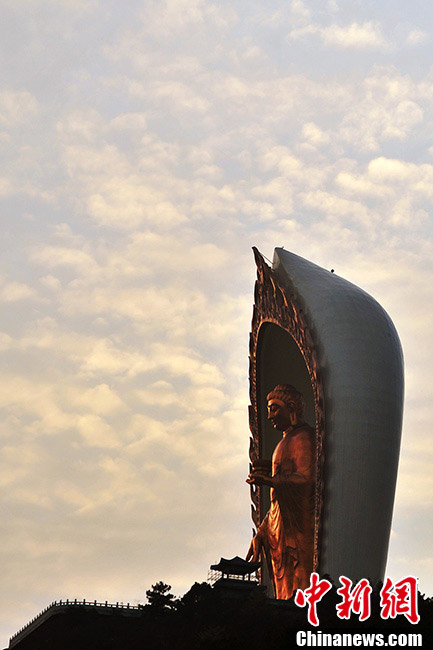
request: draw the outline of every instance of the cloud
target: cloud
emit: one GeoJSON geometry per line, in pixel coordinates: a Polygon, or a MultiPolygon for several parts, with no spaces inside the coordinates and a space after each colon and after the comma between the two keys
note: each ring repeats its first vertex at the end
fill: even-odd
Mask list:
{"type": "Polygon", "coordinates": [[[89,253],[81,249],[64,246],[43,246],[39,248],[35,248],[32,252],[32,259],[37,263],[51,269],[59,267],[69,267],[81,272],[90,272],[95,266],[95,262],[89,253]]]}
{"type": "Polygon", "coordinates": [[[47,288],[50,290],[56,291],[57,290],[61,287],[61,283],[59,279],[54,276],[50,274],[41,278],[40,277],[40,282],[47,288]]]}
{"type": "Polygon", "coordinates": [[[8,350],[11,347],[12,337],[2,332],[0,334],[0,351],[8,350]]]}
{"type": "Polygon", "coordinates": [[[426,32],[420,29],[414,29],[409,32],[406,40],[408,45],[413,46],[415,46],[423,43],[427,40],[428,36],[426,32]]]}
{"type": "Polygon", "coordinates": [[[76,426],[83,438],[86,445],[92,447],[99,447],[105,449],[112,449],[121,445],[118,436],[111,426],[102,418],[95,414],[86,414],[78,417],[76,426]]]}
{"type": "Polygon", "coordinates": [[[338,12],[339,10],[339,8],[337,0],[328,0],[327,5],[328,9],[332,12],[338,12]]]}
{"type": "Polygon", "coordinates": [[[145,404],[151,405],[164,404],[164,406],[178,405],[179,397],[171,383],[165,380],[159,380],[149,385],[146,389],[138,389],[135,393],[141,402],[145,404]]]}
{"type": "Polygon", "coordinates": [[[431,182],[433,175],[433,165],[427,164],[418,165],[401,160],[382,157],[371,160],[368,166],[368,174],[371,178],[380,182],[386,181],[392,183],[406,183],[408,182],[415,183],[415,187],[419,190],[425,191],[430,194],[431,190],[431,182]]]}
{"type": "Polygon", "coordinates": [[[170,103],[175,102],[179,108],[182,108],[194,111],[200,113],[204,113],[209,109],[210,105],[209,101],[195,93],[185,84],[177,82],[163,82],[156,84],[154,91],[156,99],[167,99],[170,103]]]}
{"type": "Polygon", "coordinates": [[[220,29],[224,29],[236,20],[236,14],[234,9],[228,5],[211,2],[207,2],[204,0],[165,0],[161,3],[153,1],[143,10],[143,21],[146,26],[146,31],[151,31],[157,27],[158,33],[165,36],[171,34],[175,34],[188,28],[202,28],[206,25],[220,29]]]}
{"type": "Polygon", "coordinates": [[[311,17],[311,12],[302,0],[292,0],[290,4],[290,11],[294,18],[299,21],[306,21],[311,17]]]}
{"type": "Polygon", "coordinates": [[[100,224],[130,229],[136,229],[141,223],[146,222],[157,224],[161,227],[172,227],[187,219],[170,201],[164,200],[164,196],[145,184],[139,178],[114,178],[100,187],[98,193],[91,194],[87,200],[87,211],[100,224]]]}
{"type": "Polygon", "coordinates": [[[352,194],[369,195],[389,201],[392,196],[396,199],[401,197],[400,191],[403,185],[407,198],[411,195],[428,198],[432,195],[433,164],[415,164],[403,160],[386,158],[382,156],[370,160],[364,174],[356,175],[345,172],[339,173],[336,180],[341,187],[352,194]]]}
{"type": "Polygon", "coordinates": [[[330,136],[328,133],[324,133],[316,124],[310,122],[303,125],[302,132],[307,142],[313,146],[318,147],[328,144],[330,141],[330,136]]]}
{"type": "Polygon", "coordinates": [[[21,424],[27,432],[48,434],[57,433],[73,426],[74,418],[72,414],[63,410],[58,399],[58,392],[54,385],[47,382],[35,384],[22,377],[12,375],[7,378],[3,376],[2,380],[3,390],[0,402],[6,409],[11,409],[12,413],[19,412],[21,424]],[[27,418],[32,419],[26,423],[27,418]]]}
{"type": "Polygon", "coordinates": [[[68,402],[72,405],[81,409],[89,410],[93,412],[97,415],[107,415],[125,408],[125,405],[116,392],[105,383],[101,383],[84,391],[81,389],[70,390],[68,394],[68,402]]]}
{"type": "Polygon", "coordinates": [[[28,299],[33,299],[37,297],[37,292],[31,287],[23,283],[14,281],[8,281],[0,278],[0,302],[13,302],[28,299]]]}
{"type": "Polygon", "coordinates": [[[131,113],[122,113],[111,119],[109,125],[109,129],[119,129],[120,131],[131,130],[135,131],[139,130],[146,131],[147,129],[147,118],[145,113],[141,112],[133,112],[131,113]]]}
{"type": "Polygon", "coordinates": [[[377,22],[369,21],[361,24],[354,22],[349,25],[342,26],[337,24],[332,24],[326,27],[315,24],[310,24],[292,29],[289,35],[290,39],[297,40],[312,35],[317,35],[322,41],[325,46],[341,49],[366,50],[373,49],[385,50],[390,47],[382,32],[381,25],[377,22]]]}
{"type": "Polygon", "coordinates": [[[141,372],[146,371],[154,367],[154,363],[146,356],[142,354],[137,355],[136,353],[130,350],[123,350],[118,347],[109,339],[101,338],[95,342],[87,354],[81,354],[79,358],[81,372],[86,376],[94,376],[103,375],[108,376],[122,374],[135,375],[141,372]]]}
{"type": "Polygon", "coordinates": [[[362,24],[354,22],[346,26],[341,26],[334,24],[322,29],[321,33],[321,37],[325,45],[335,46],[342,49],[367,49],[376,48],[383,49],[389,46],[383,35],[380,25],[376,22],[366,22],[362,24]]]}
{"type": "Polygon", "coordinates": [[[13,186],[11,180],[5,177],[1,177],[0,180],[0,196],[3,197],[7,196],[13,193],[14,191],[13,186]]]}
{"type": "Polygon", "coordinates": [[[336,178],[336,183],[348,197],[362,197],[375,202],[378,210],[380,205],[386,206],[386,217],[382,217],[383,220],[405,228],[412,227],[416,224],[427,222],[428,214],[426,207],[426,201],[431,201],[432,191],[433,166],[429,164],[416,164],[401,160],[380,157],[370,160],[364,173],[355,174],[346,172],[339,173],[336,178]]]}
{"type": "Polygon", "coordinates": [[[417,89],[406,76],[397,74],[393,69],[379,68],[365,78],[357,102],[352,103],[342,118],[339,130],[339,138],[347,143],[355,137],[363,149],[367,151],[378,150],[381,144],[393,139],[405,141],[424,120],[424,110],[421,104],[421,84],[417,89]]]}
{"type": "Polygon", "coordinates": [[[4,90],[0,92],[0,126],[9,127],[21,124],[35,117],[38,110],[38,103],[34,96],[29,92],[25,90],[19,91],[4,90]]]}

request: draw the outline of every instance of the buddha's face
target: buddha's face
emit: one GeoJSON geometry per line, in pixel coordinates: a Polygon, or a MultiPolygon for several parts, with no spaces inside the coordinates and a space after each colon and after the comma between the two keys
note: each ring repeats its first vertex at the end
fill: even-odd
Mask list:
{"type": "Polygon", "coordinates": [[[282,431],[285,431],[291,424],[290,413],[290,409],[282,400],[276,399],[270,399],[267,404],[268,414],[268,418],[272,423],[275,429],[282,431]]]}

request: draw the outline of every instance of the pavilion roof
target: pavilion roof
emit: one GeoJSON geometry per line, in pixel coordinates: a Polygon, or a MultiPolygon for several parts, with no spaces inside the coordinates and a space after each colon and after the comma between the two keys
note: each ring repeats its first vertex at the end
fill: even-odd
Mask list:
{"type": "Polygon", "coordinates": [[[231,559],[221,558],[218,564],[211,565],[211,569],[220,571],[224,574],[239,575],[247,575],[253,573],[259,569],[262,563],[256,562],[247,561],[237,555],[231,559]]]}

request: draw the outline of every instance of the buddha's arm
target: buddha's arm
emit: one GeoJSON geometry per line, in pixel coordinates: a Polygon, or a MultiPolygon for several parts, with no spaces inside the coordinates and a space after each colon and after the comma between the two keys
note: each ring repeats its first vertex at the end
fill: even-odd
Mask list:
{"type": "Polygon", "coordinates": [[[270,487],[274,487],[273,477],[268,476],[259,472],[250,473],[246,481],[249,484],[262,485],[266,485],[270,487]]]}
{"type": "Polygon", "coordinates": [[[295,447],[295,452],[293,456],[294,465],[293,468],[293,472],[291,475],[291,481],[295,483],[307,483],[314,479],[314,462],[315,456],[312,435],[306,432],[300,436],[295,447]]]}

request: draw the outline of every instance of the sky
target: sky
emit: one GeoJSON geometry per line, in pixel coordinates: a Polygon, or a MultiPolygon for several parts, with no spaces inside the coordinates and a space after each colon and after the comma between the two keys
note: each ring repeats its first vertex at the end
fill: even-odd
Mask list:
{"type": "Polygon", "coordinates": [[[0,49],[0,193],[2,228],[0,275],[1,541],[0,645],[48,604],[61,597],[144,603],[146,589],[160,579],[172,585],[174,594],[181,595],[195,582],[206,580],[209,565],[224,557],[246,554],[251,534],[248,470],[248,346],[255,276],[252,245],[270,259],[278,245],[335,272],[373,295],[389,313],[399,333],[405,356],[406,394],[401,457],[387,572],[394,580],[410,574],[418,576],[421,591],[433,596],[431,430],[433,345],[431,200],[433,195],[433,5],[426,0],[304,0],[128,0],[1,0],[0,49]]]}

